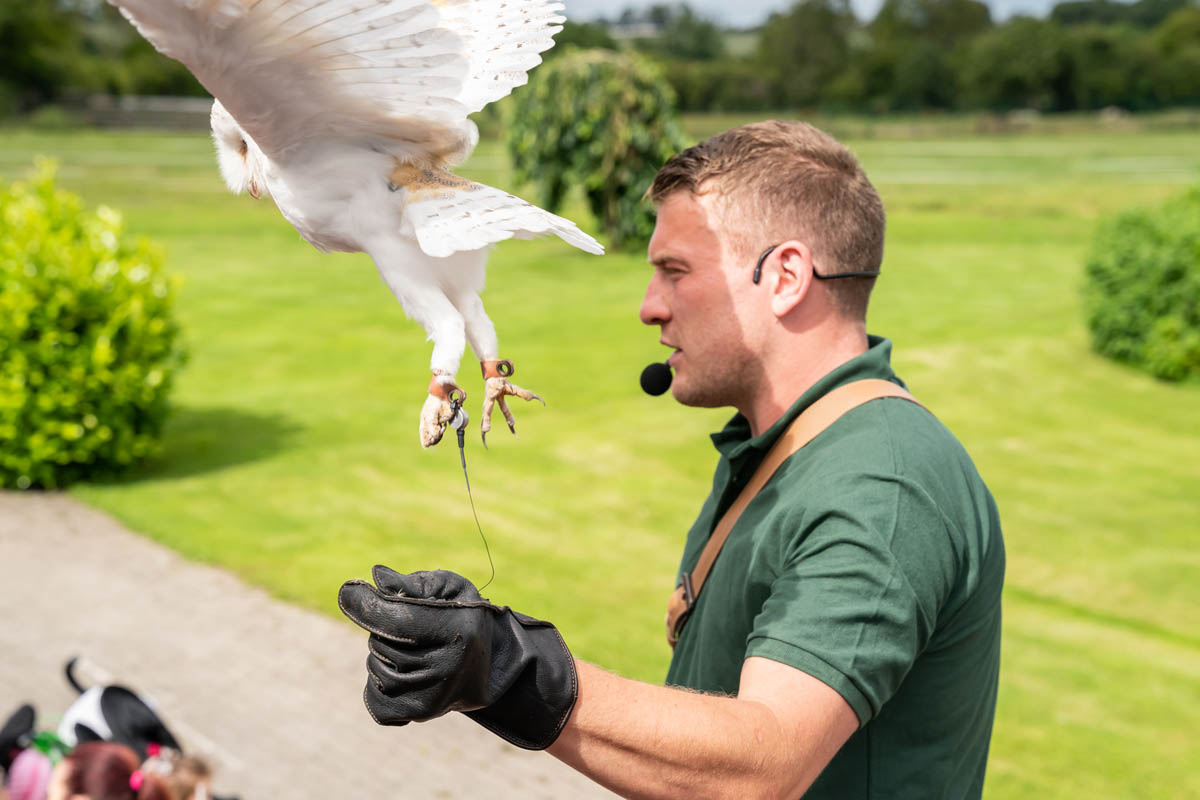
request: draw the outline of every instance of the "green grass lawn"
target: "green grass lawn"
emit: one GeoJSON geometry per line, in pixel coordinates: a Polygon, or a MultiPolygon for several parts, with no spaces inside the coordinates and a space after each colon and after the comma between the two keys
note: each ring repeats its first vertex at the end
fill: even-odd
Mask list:
{"type": "MultiPolygon", "coordinates": [[[[896,368],[913,389],[963,440],[999,501],[1009,553],[1002,683],[987,794],[988,798],[1154,798],[1200,796],[1194,749],[1200,710],[1200,386],[1169,386],[1092,354],[1078,307],[1081,264],[1098,219],[1121,209],[1159,201],[1200,180],[1196,132],[1123,132],[1073,125],[1055,134],[898,139],[879,135],[849,140],[884,196],[890,215],[887,257],[869,328],[896,341],[896,368]]],[[[222,566],[284,598],[334,615],[336,586],[380,561],[401,570],[443,567],[486,581],[488,562],[474,525],[455,448],[419,449],[416,431],[430,352],[421,329],[406,319],[365,256],[321,255],[300,240],[272,205],[225,192],[206,136],[0,130],[0,177],[20,176],[39,152],[61,160],[61,181],[93,203],[124,210],[129,228],[166,244],[171,269],[186,279],[177,306],[192,359],[180,377],[163,457],[120,484],[75,488],[74,494],[192,558],[222,566]]],[[[684,533],[707,490],[715,455],[705,436],[728,417],[645,397],[636,386],[640,367],[664,353],[635,315],[649,272],[643,252],[593,258],[554,241],[504,243],[492,257],[485,301],[521,383],[547,397],[548,406],[516,406],[520,441],[497,429],[486,453],[473,436],[467,453],[476,505],[496,562],[491,598],[557,623],[576,654],[632,677],[660,682],[668,659],[661,623],[684,533]]],[[[486,141],[464,171],[472,177],[512,190],[502,146],[486,141]]],[[[461,375],[476,419],[481,390],[468,355],[461,375]]],[[[693,119],[694,133],[738,121],[693,119]]],[[[578,206],[567,213],[590,225],[578,206]]]]}

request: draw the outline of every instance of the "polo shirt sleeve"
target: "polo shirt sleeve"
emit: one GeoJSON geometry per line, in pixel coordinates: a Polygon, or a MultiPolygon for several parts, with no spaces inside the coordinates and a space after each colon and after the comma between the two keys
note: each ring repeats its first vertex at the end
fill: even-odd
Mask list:
{"type": "Polygon", "coordinates": [[[913,483],[892,475],[831,475],[806,495],[805,509],[775,522],[791,529],[781,532],[780,572],[770,583],[768,595],[747,639],[746,657],[759,656],[790,665],[824,682],[840,694],[856,712],[861,726],[874,717],[893,695],[932,636],[938,614],[953,584],[955,553],[948,524],[926,492],[913,483]]]}

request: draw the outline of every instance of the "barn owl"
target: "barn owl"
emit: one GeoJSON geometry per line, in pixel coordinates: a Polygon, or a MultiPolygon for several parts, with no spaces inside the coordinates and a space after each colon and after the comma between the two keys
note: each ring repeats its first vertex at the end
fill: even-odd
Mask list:
{"type": "Polygon", "coordinates": [[[408,316],[422,325],[433,343],[430,385],[420,414],[419,439],[425,448],[437,443],[465,395],[455,380],[467,342],[480,362],[485,385],[481,429],[485,444],[496,405],[515,435],[515,420],[505,398],[539,399],[536,394],[511,383],[512,361],[500,360],[496,331],[480,300],[489,248],[502,240],[552,234],[589,253],[603,254],[603,247],[571,222],[499,190],[458,177],[450,170],[469,156],[478,141],[478,130],[467,116],[521,86],[561,28],[563,4],[549,0],[110,0],[160,52],[183,63],[214,97],[211,119],[220,172],[232,192],[272,197],[282,214],[307,241],[322,251],[367,252],[408,316]]]}

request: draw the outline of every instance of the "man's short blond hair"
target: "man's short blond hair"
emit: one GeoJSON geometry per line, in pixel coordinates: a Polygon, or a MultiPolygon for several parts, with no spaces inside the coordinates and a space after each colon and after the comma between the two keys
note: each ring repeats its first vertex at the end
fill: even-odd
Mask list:
{"type": "MultiPolygon", "coordinates": [[[[882,262],[886,218],[882,201],[852,153],[829,135],[808,124],[796,121],[767,121],[734,128],[698,144],[671,158],[659,171],[647,195],[657,205],[676,192],[685,191],[697,196],[716,193],[726,233],[742,256],[752,259],[769,246],[794,238],[809,245],[817,271],[823,275],[880,270],[882,262]]],[[[865,319],[867,304],[875,278],[863,277],[831,281],[826,284],[842,314],[854,319],[865,319]]]]}

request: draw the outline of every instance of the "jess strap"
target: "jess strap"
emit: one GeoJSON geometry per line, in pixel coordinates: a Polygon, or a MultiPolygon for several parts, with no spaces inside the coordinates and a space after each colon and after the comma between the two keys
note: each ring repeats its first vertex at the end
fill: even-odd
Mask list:
{"type": "Polygon", "coordinates": [[[674,648],[684,625],[694,607],[705,581],[731,530],[746,507],[784,462],[847,412],[869,401],[891,397],[903,399],[921,405],[912,395],[897,385],[883,379],[864,379],[843,385],[827,393],[802,412],[781,435],[761,463],[749,481],[715,527],[694,569],[685,573],[669,600],[666,618],[667,643],[674,648]]]}

